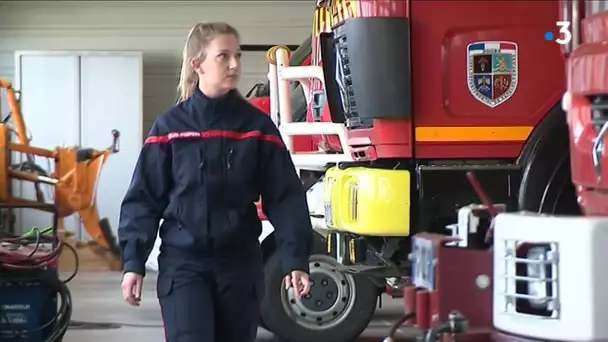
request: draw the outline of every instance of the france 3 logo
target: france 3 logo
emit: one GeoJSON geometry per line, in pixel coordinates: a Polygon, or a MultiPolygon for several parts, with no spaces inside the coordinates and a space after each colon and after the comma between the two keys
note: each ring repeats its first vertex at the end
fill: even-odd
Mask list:
{"type": "Polygon", "coordinates": [[[553,32],[549,31],[545,33],[545,40],[550,41],[554,41],[560,45],[566,45],[570,43],[572,39],[571,25],[570,21],[556,21],[556,25],[559,29],[559,35],[556,39],[553,32]]]}

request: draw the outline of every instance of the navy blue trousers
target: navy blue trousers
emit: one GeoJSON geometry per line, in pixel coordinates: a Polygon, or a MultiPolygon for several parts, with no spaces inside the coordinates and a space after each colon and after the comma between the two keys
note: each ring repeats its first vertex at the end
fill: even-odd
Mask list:
{"type": "Polygon", "coordinates": [[[263,264],[260,247],[256,245],[255,247],[228,257],[204,257],[206,258],[163,256],[162,251],[159,260],[159,273],[157,281],[157,292],[161,308],[167,342],[255,342],[259,320],[260,304],[263,298],[265,289],[264,284],[263,264]]]}

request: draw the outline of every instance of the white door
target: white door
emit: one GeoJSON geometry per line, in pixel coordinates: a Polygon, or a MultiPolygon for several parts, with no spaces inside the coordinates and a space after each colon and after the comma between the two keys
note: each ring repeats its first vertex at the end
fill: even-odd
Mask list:
{"type": "MultiPolygon", "coordinates": [[[[80,141],[80,88],[79,57],[72,55],[58,55],[30,54],[17,57],[18,67],[16,85],[19,89],[24,89],[22,96],[22,111],[28,114],[25,121],[27,131],[32,136],[31,145],[46,148],[53,148],[57,146],[68,146],[78,145],[80,141]]],[[[19,211],[16,223],[17,229],[41,228],[50,226],[52,222],[52,215],[31,209],[24,209],[19,211]]],[[[28,182],[14,181],[14,187],[15,193],[26,199],[36,200],[33,184],[28,182]]],[[[77,218],[71,217],[64,221],[66,228],[77,232],[79,228],[79,222],[77,218]]],[[[45,158],[35,158],[36,164],[53,173],[53,164],[45,158]]],[[[54,187],[42,185],[41,188],[46,199],[54,200],[54,187]]],[[[25,161],[22,155],[14,161],[25,161]]]]}

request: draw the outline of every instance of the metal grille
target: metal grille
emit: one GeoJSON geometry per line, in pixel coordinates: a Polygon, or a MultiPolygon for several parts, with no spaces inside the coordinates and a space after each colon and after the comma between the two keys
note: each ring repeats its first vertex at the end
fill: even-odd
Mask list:
{"type": "Polygon", "coordinates": [[[412,252],[409,258],[412,263],[412,283],[417,287],[429,290],[434,290],[435,282],[435,275],[437,262],[437,258],[434,246],[432,241],[427,239],[412,237],[412,252]]]}
{"type": "Polygon", "coordinates": [[[591,120],[592,124],[596,131],[596,132],[600,132],[602,128],[608,121],[608,96],[597,96],[590,99],[592,103],[590,107],[591,115],[591,120]]]}
{"type": "Polygon", "coordinates": [[[313,120],[316,122],[321,122],[324,108],[325,106],[325,93],[326,92],[322,91],[321,92],[317,92],[313,94],[312,112],[313,120]]]}
{"type": "Polygon", "coordinates": [[[504,263],[504,274],[499,276],[504,283],[504,293],[500,294],[504,297],[504,312],[509,314],[530,316],[555,319],[559,318],[559,283],[558,270],[559,260],[558,243],[554,242],[538,243],[516,240],[504,240],[504,254],[501,258],[504,263]]]}
{"type": "Polygon", "coordinates": [[[591,112],[591,122],[595,130],[598,134],[593,143],[592,159],[596,176],[598,181],[601,181],[602,175],[602,162],[601,162],[605,152],[605,144],[606,136],[608,133],[608,98],[605,96],[598,96],[591,99],[592,103],[590,108],[591,112]]]}
{"type": "Polygon", "coordinates": [[[353,89],[347,40],[346,36],[341,28],[337,28],[334,35],[336,75],[335,76],[338,87],[340,92],[341,102],[347,121],[347,126],[352,127],[360,125],[361,121],[358,114],[353,89]]]}

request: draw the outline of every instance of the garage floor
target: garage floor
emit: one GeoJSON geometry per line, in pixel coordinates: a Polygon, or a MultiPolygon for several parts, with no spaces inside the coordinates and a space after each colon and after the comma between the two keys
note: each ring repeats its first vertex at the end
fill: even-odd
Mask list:
{"type": "MultiPolygon", "coordinates": [[[[63,342],[134,341],[164,342],[161,318],[155,292],[155,279],[153,275],[146,277],[145,292],[141,306],[137,308],[130,307],[122,301],[120,290],[120,273],[80,273],[69,285],[74,301],[74,309],[73,320],[100,323],[118,323],[123,326],[111,329],[89,330],[83,330],[73,329],[68,332],[63,342]]],[[[402,300],[398,299],[384,298],[383,303],[383,308],[377,310],[376,317],[362,337],[356,342],[369,341],[381,341],[388,332],[390,324],[399,318],[402,308],[402,300]]],[[[265,330],[260,328],[258,334],[258,341],[275,342],[280,341],[265,330]]],[[[413,332],[409,329],[402,329],[401,333],[402,337],[412,336],[413,332]]]]}

